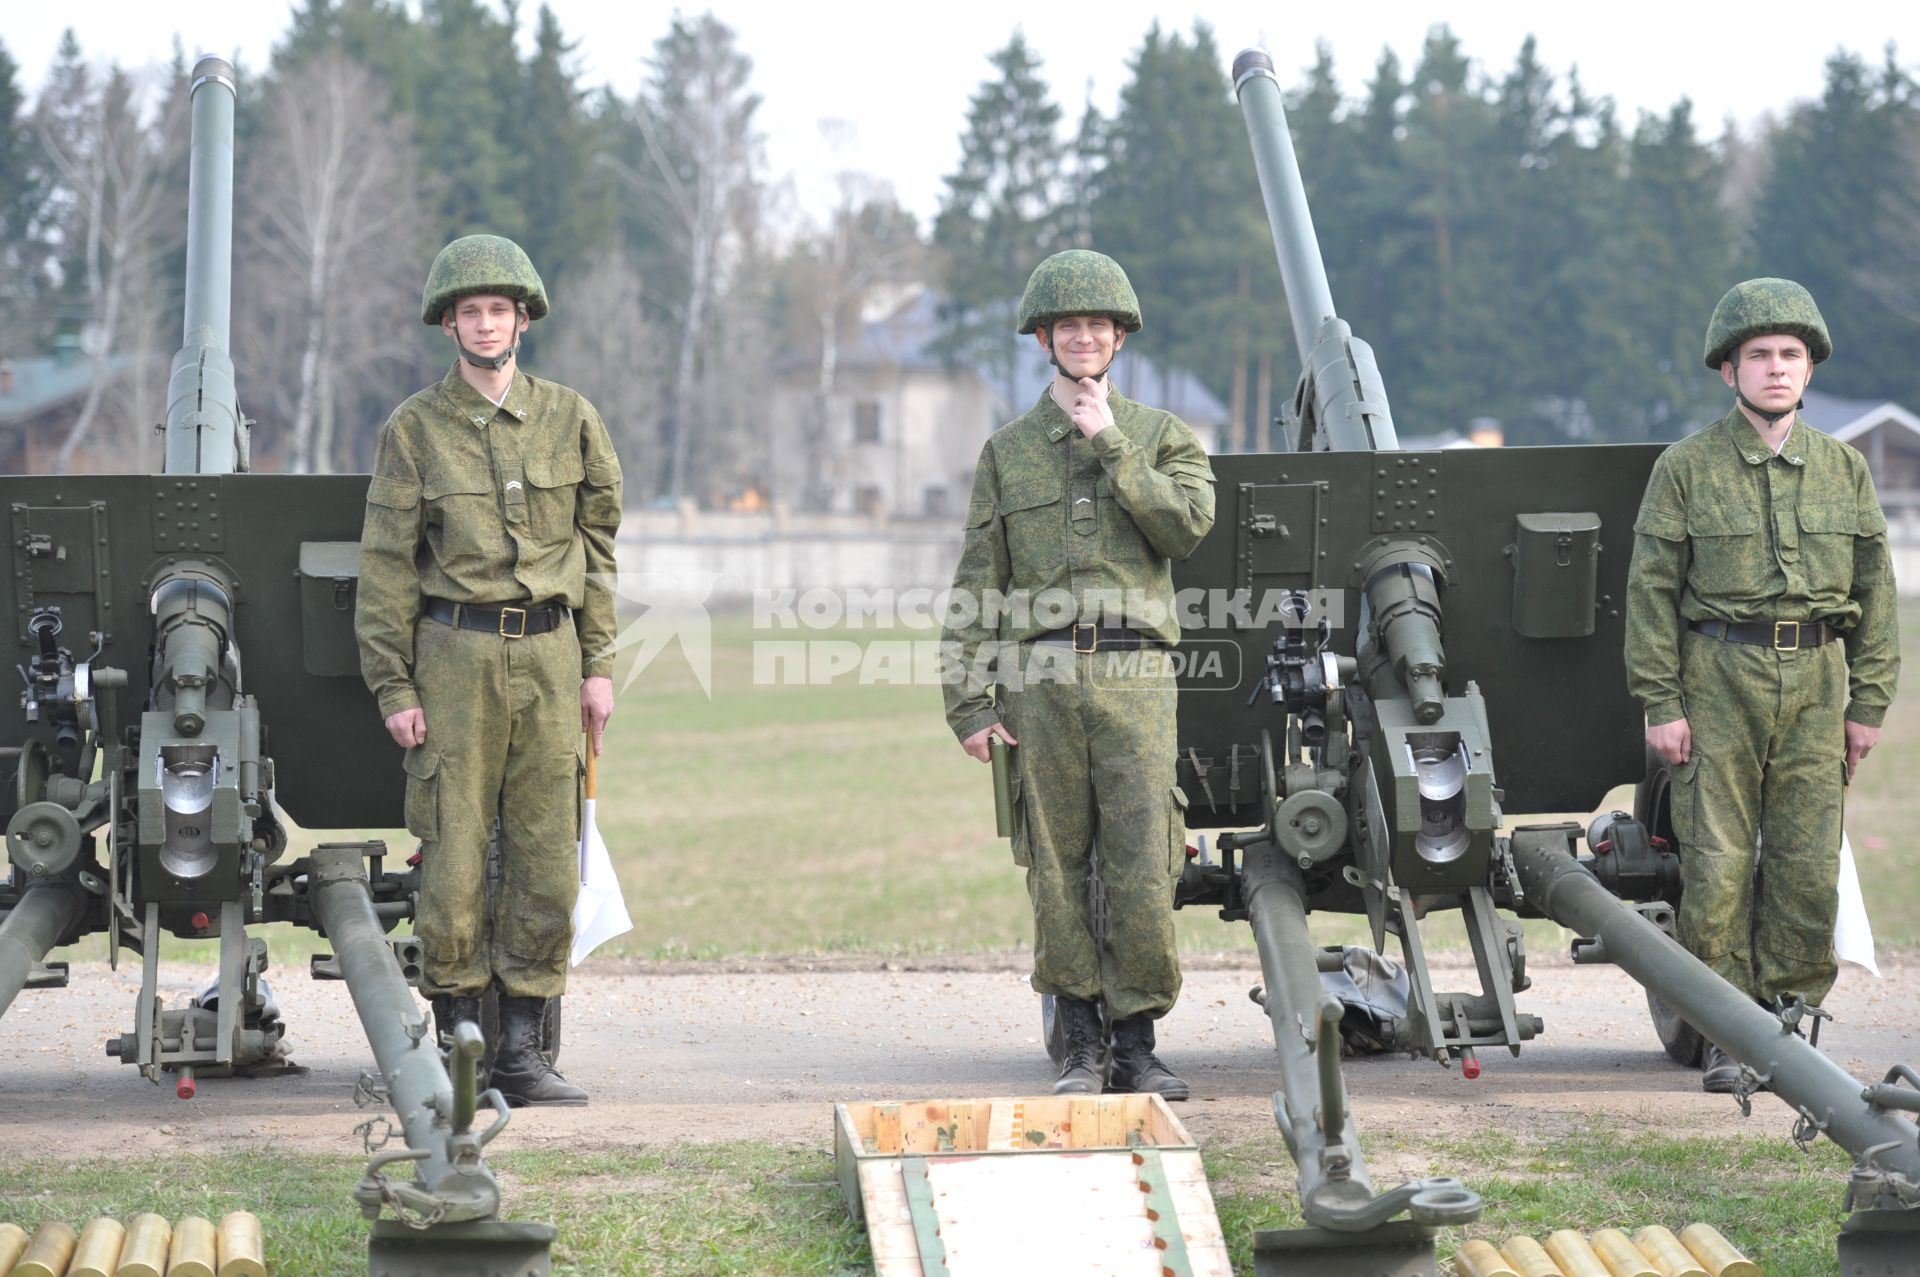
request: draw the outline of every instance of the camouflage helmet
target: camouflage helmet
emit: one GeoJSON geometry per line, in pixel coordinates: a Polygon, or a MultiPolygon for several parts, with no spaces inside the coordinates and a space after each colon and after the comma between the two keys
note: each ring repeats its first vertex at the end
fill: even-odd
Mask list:
{"type": "Polygon", "coordinates": [[[1092,250],[1074,249],[1053,254],[1035,268],[1026,286],[1018,314],[1018,333],[1025,335],[1064,317],[1087,315],[1107,316],[1131,333],[1142,327],[1139,303],[1125,272],[1112,258],[1092,250]]]}
{"type": "Polygon", "coordinates": [[[1832,344],[1824,320],[1807,290],[1797,283],[1783,278],[1763,277],[1738,283],[1721,298],[1713,313],[1706,333],[1704,362],[1707,367],[1716,371],[1747,339],[1768,334],[1788,334],[1805,341],[1812,364],[1822,362],[1832,354],[1832,344]]]}
{"type": "Polygon", "coordinates": [[[461,297],[477,294],[500,294],[525,304],[530,320],[539,320],[548,313],[548,299],[541,280],[525,252],[512,240],[494,235],[478,234],[461,237],[447,244],[433,260],[423,293],[422,318],[427,325],[438,325],[447,308],[461,297]]]}

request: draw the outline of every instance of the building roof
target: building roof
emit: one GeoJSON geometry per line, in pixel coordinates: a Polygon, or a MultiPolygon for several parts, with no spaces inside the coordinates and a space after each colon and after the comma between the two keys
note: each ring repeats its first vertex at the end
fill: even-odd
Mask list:
{"type": "MultiPolygon", "coordinates": [[[[993,392],[1007,418],[1022,413],[1035,402],[1053,376],[1046,355],[1032,339],[1009,333],[1007,349],[1013,354],[1010,371],[984,366],[984,361],[949,359],[938,347],[944,328],[940,311],[945,296],[932,288],[916,289],[884,314],[862,317],[856,335],[839,350],[836,363],[842,368],[900,368],[913,371],[965,370],[976,374],[993,392]]],[[[1111,383],[1121,394],[1172,412],[1192,425],[1215,425],[1227,421],[1228,409],[1195,375],[1181,368],[1161,364],[1147,355],[1124,351],[1111,373],[1111,383]]],[[[777,363],[779,371],[792,371],[810,362],[791,354],[777,363]]]]}
{"type": "MultiPolygon", "coordinates": [[[[76,354],[69,356],[35,356],[5,360],[4,364],[11,370],[11,387],[0,389],[0,426],[11,425],[84,393],[91,384],[94,368],[92,359],[76,354]]],[[[132,366],[133,356],[118,354],[109,357],[107,365],[109,376],[132,366]]],[[[0,387],[5,387],[5,378],[0,378],[0,387]]]]}
{"type": "Polygon", "coordinates": [[[1844,442],[1850,442],[1882,424],[1895,424],[1920,437],[1920,417],[1893,401],[1870,399],[1847,399],[1809,389],[1804,395],[1800,416],[1813,427],[1844,442]]]}

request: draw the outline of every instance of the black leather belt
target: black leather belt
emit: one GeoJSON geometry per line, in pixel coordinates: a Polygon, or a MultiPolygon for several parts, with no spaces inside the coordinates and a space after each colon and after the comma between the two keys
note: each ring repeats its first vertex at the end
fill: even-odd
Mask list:
{"type": "Polygon", "coordinates": [[[1839,637],[1839,632],[1824,621],[1789,621],[1738,623],[1710,620],[1688,622],[1689,630],[1727,641],[1773,648],[1780,651],[1789,651],[1819,646],[1839,637]]]}
{"type": "Polygon", "coordinates": [[[1034,636],[1033,642],[1068,644],[1078,653],[1090,653],[1099,650],[1126,650],[1160,646],[1156,641],[1129,627],[1105,627],[1086,624],[1079,624],[1034,636]]]}
{"type": "Polygon", "coordinates": [[[461,629],[498,634],[504,638],[515,639],[551,632],[570,620],[570,609],[562,604],[530,606],[494,606],[456,603],[450,600],[430,596],[423,599],[422,614],[433,621],[461,629]]]}

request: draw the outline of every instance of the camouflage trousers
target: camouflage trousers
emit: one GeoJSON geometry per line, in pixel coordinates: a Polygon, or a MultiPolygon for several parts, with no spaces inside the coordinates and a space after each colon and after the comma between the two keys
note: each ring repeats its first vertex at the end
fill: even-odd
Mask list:
{"type": "Polygon", "coordinates": [[[1847,670],[1841,642],[1787,653],[1690,632],[1684,636],[1682,688],[1692,739],[1692,759],[1671,770],[1671,811],[1680,846],[1683,892],[1677,925],[1681,944],[1735,987],[1764,1003],[1791,993],[1819,1004],[1838,975],[1832,945],[1838,903],[1837,884],[1845,784],[1844,708],[1848,694],[1847,670]]]}
{"type": "Polygon", "coordinates": [[[422,618],[416,630],[414,678],[427,723],[427,740],[405,755],[407,829],[421,840],[421,886],[416,931],[424,946],[423,992],[472,996],[495,980],[511,996],[548,998],[564,992],[578,877],[581,654],[572,625],[519,639],[455,628],[422,618]],[[490,918],[485,876],[495,817],[500,825],[501,873],[490,918]]]}
{"type": "Polygon", "coordinates": [[[1000,691],[1001,720],[1020,744],[1014,751],[1015,812],[1013,846],[1015,861],[1025,867],[1035,923],[1034,987],[1039,993],[1104,1000],[1111,1016],[1162,1015],[1172,1007],[1182,986],[1172,920],[1173,877],[1185,847],[1184,800],[1174,787],[1177,750],[1175,682],[1163,649],[1076,654],[1067,644],[1022,644],[1023,685],[1000,691]],[[1089,900],[1090,861],[1097,843],[1107,917],[1107,942],[1097,941],[1089,900]]]}

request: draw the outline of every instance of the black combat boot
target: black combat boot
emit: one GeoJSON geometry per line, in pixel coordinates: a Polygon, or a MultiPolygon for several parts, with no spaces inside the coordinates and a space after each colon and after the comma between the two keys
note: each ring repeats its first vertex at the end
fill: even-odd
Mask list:
{"type": "Polygon", "coordinates": [[[1108,1090],[1120,1093],[1156,1093],[1169,1101],[1185,1101],[1191,1093],[1188,1083],[1173,1073],[1154,1054],[1155,1032],[1153,1019],[1144,1013],[1114,1022],[1112,1064],[1108,1079],[1108,1090]]]}
{"type": "Polygon", "coordinates": [[[451,1052],[455,1024],[466,1021],[481,1025],[481,999],[477,996],[440,995],[431,996],[430,1001],[435,1023],[436,1037],[444,1058],[451,1052]]]}
{"type": "Polygon", "coordinates": [[[1729,1094],[1734,1092],[1741,1072],[1741,1065],[1717,1046],[1709,1043],[1706,1049],[1702,1077],[1703,1092],[1718,1094],[1729,1094]]]}
{"type": "Polygon", "coordinates": [[[1054,1094],[1074,1094],[1097,1095],[1102,1093],[1106,1069],[1105,1050],[1099,1005],[1094,1001],[1061,996],[1055,998],[1055,1013],[1060,1017],[1065,1041],[1065,1052],[1054,1088],[1054,1094]]]}
{"type": "Polygon", "coordinates": [[[500,1019],[500,1039],[495,1052],[490,1082],[511,1107],[542,1106],[578,1106],[588,1104],[588,1093],[564,1079],[540,1052],[547,999],[509,996],[503,992],[499,997],[500,1019]]]}

